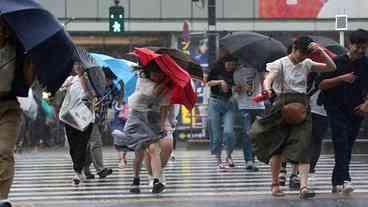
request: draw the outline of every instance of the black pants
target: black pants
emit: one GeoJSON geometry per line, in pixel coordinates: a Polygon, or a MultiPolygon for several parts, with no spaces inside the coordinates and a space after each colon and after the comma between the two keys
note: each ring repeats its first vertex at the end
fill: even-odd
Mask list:
{"type": "Polygon", "coordinates": [[[86,154],[88,142],[90,138],[91,133],[92,133],[93,126],[91,123],[83,132],[76,129],[68,125],[65,125],[66,134],[68,139],[71,158],[72,158],[74,172],[81,173],[85,163],[86,159],[86,154]]]}
{"type": "Polygon", "coordinates": [[[335,165],[333,170],[332,181],[332,185],[342,185],[346,181],[351,181],[350,172],[350,164],[353,146],[360,129],[362,118],[354,115],[348,110],[340,108],[334,107],[327,108],[328,118],[332,133],[332,138],[334,147],[335,161],[335,165]]]}
{"type": "Polygon", "coordinates": [[[320,157],[322,145],[322,141],[328,129],[328,121],[327,117],[312,113],[312,138],[311,155],[310,166],[311,170],[314,170],[317,163],[320,157]]]}

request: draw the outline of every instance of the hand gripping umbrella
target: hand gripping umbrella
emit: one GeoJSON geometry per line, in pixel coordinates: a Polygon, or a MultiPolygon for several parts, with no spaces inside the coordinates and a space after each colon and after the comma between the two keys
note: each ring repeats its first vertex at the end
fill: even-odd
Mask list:
{"type": "Polygon", "coordinates": [[[153,61],[160,69],[173,83],[172,94],[169,101],[173,104],[181,104],[185,106],[189,111],[193,108],[196,101],[196,94],[193,89],[191,83],[191,76],[175,62],[173,58],[172,58],[167,54],[159,54],[149,49],[145,48],[135,48],[134,51],[143,67],[147,66],[149,64],[153,61]]]}
{"type": "MultiPolygon", "coordinates": [[[[116,75],[118,79],[123,81],[124,83],[124,98],[127,102],[127,98],[134,92],[136,86],[137,80],[137,75],[134,71],[133,67],[135,63],[122,59],[113,58],[113,57],[101,54],[94,53],[90,53],[96,60],[98,65],[102,67],[102,66],[106,66],[110,68],[112,72],[116,75]]],[[[137,63],[136,66],[138,66],[137,63]]]]}

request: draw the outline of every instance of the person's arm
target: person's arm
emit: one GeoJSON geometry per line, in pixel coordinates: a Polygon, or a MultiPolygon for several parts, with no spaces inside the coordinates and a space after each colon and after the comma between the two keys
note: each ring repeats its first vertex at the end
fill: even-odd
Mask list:
{"type": "Polygon", "coordinates": [[[322,90],[327,90],[335,87],[343,83],[352,83],[355,81],[356,77],[353,73],[350,73],[342,75],[336,77],[325,79],[320,82],[319,87],[322,90]]]}
{"type": "Polygon", "coordinates": [[[94,91],[95,90],[90,90],[88,86],[88,80],[84,72],[79,74],[78,75],[81,85],[82,89],[87,96],[89,98],[94,99],[92,98],[96,97],[96,95],[94,91]]]}
{"type": "Polygon", "coordinates": [[[263,84],[263,89],[268,92],[269,95],[273,94],[272,93],[272,84],[277,76],[278,76],[278,73],[275,71],[270,71],[265,77],[263,84]]]}
{"type": "Polygon", "coordinates": [[[312,61],[311,62],[311,70],[315,72],[328,72],[336,70],[336,65],[330,56],[326,53],[324,49],[317,44],[315,43],[311,43],[309,47],[311,50],[316,52],[320,53],[324,60],[324,63],[320,63],[312,61]]]}

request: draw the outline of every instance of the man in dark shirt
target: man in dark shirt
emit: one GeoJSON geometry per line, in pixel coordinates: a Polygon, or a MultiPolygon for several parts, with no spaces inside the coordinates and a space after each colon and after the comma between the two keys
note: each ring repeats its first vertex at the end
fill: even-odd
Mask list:
{"type": "Polygon", "coordinates": [[[363,118],[363,114],[368,112],[368,102],[366,98],[368,87],[368,58],[364,55],[368,45],[368,32],[360,29],[351,33],[350,40],[349,54],[337,57],[335,61],[337,67],[336,71],[328,75],[321,81],[320,86],[322,90],[321,99],[327,112],[329,123],[331,128],[335,154],[335,164],[332,177],[332,193],[342,192],[345,194],[349,194],[354,190],[351,181],[349,170],[353,145],[358,134],[363,118]]]}
{"type": "Polygon", "coordinates": [[[231,155],[235,146],[235,139],[233,125],[234,127],[234,112],[236,108],[236,104],[232,98],[232,87],[234,86],[233,73],[237,65],[237,60],[231,56],[225,56],[213,65],[210,69],[208,77],[208,86],[211,87],[211,95],[209,99],[208,112],[208,118],[210,142],[211,153],[215,155],[217,159],[217,164],[218,168],[223,169],[227,167],[234,167],[234,164],[231,155]],[[226,157],[227,165],[223,165],[221,157],[223,141],[227,152],[226,157]],[[223,134],[222,131],[222,122],[223,124],[223,134]]]}

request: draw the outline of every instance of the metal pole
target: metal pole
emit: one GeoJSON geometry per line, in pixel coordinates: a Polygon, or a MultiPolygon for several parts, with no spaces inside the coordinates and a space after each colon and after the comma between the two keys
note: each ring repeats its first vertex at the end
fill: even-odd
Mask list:
{"type": "Polygon", "coordinates": [[[344,38],[344,31],[340,31],[339,33],[340,37],[339,40],[340,38],[340,44],[343,48],[344,46],[345,41],[344,38]]]}
{"type": "Polygon", "coordinates": [[[207,34],[208,36],[208,40],[209,64],[211,64],[215,62],[217,58],[217,45],[218,38],[217,40],[216,21],[216,0],[208,0],[208,30],[207,34]]]}

